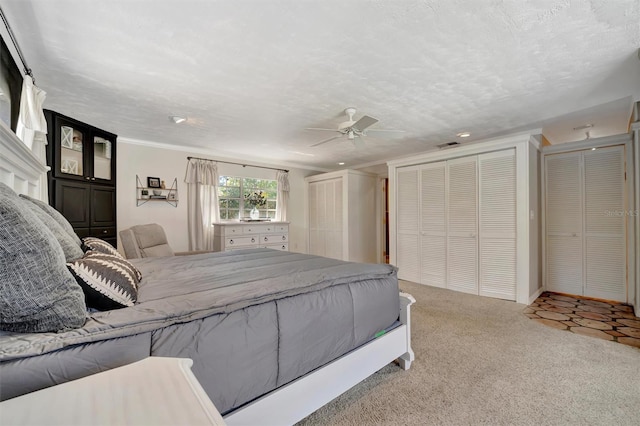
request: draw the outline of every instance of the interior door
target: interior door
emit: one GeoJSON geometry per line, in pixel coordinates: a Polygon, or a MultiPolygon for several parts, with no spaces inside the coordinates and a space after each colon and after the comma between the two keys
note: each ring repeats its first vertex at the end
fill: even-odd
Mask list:
{"type": "Polygon", "coordinates": [[[479,178],[478,182],[479,190],[479,248],[480,252],[479,263],[479,295],[512,300],[516,300],[516,227],[516,158],[514,149],[479,155],[478,160],[479,178]]]}
{"type": "Polygon", "coordinates": [[[584,270],[585,276],[584,295],[592,297],[621,301],[627,301],[626,288],[626,215],[624,175],[624,146],[616,146],[583,152],[584,174],[584,245],[585,261],[584,270]]]}
{"type": "Polygon", "coordinates": [[[583,271],[582,267],[583,257],[582,231],[583,227],[582,219],[582,197],[581,160],[582,156],[580,152],[549,155],[545,158],[546,227],[546,290],[579,295],[583,295],[583,271]]]}
{"type": "Polygon", "coordinates": [[[419,223],[419,190],[418,169],[414,168],[400,169],[397,172],[397,256],[398,278],[407,280],[418,283],[421,282],[419,262],[420,256],[418,243],[419,223]]]}
{"type": "Polygon", "coordinates": [[[442,288],[446,287],[446,241],[447,237],[446,214],[446,161],[426,165],[420,170],[421,216],[420,244],[421,248],[421,283],[442,288]]]}
{"type": "Polygon", "coordinates": [[[478,294],[478,266],[477,207],[478,203],[477,196],[477,155],[448,161],[447,166],[448,183],[447,216],[448,229],[447,234],[447,287],[453,290],[475,294],[478,294]]]}

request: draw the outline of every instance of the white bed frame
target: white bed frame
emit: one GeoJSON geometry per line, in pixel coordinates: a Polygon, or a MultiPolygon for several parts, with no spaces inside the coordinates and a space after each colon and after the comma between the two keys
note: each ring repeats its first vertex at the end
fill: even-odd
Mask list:
{"type": "MultiPolygon", "coordinates": [[[[285,424],[293,424],[302,419],[396,359],[404,370],[408,370],[415,356],[411,348],[410,307],[416,301],[410,294],[400,293],[400,326],[322,367],[278,389],[227,415],[224,419],[228,425],[285,424]]],[[[26,194],[41,200],[45,198],[40,183],[48,170],[16,136],[4,123],[0,122],[0,181],[8,185],[18,193],[26,194]]]]}

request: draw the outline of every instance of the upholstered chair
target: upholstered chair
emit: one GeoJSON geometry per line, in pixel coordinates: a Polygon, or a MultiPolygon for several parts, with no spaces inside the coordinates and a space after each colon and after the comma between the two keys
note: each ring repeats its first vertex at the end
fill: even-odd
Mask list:
{"type": "Polygon", "coordinates": [[[124,230],[119,233],[126,259],[152,257],[162,257],[178,255],[185,255],[205,253],[207,251],[178,252],[174,252],[168,243],[166,235],[163,228],[159,224],[153,223],[152,224],[136,225],[124,230]]]}

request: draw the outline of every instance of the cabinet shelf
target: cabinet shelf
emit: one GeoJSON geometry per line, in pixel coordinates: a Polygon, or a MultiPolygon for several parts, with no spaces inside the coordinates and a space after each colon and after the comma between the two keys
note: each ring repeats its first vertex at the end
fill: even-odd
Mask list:
{"type": "Polygon", "coordinates": [[[137,174],[136,177],[136,205],[139,206],[151,201],[157,202],[158,201],[162,201],[166,202],[176,208],[179,200],[178,197],[177,178],[174,179],[170,188],[159,188],[144,186],[143,185],[137,174]],[[141,192],[147,191],[146,195],[141,192]]]}

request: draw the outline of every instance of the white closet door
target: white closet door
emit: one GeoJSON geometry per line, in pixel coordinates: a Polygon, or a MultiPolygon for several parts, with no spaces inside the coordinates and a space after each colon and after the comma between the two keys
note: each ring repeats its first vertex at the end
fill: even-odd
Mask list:
{"type": "Polygon", "coordinates": [[[479,155],[478,160],[479,178],[478,182],[479,192],[479,295],[512,300],[516,300],[516,161],[514,148],[504,151],[479,155]]]}
{"type": "Polygon", "coordinates": [[[309,250],[310,254],[329,257],[338,259],[342,259],[343,250],[342,231],[342,178],[338,178],[329,180],[309,183],[309,250]]]}
{"type": "Polygon", "coordinates": [[[582,265],[583,255],[582,232],[583,227],[582,218],[582,203],[581,152],[558,154],[547,156],[545,161],[546,223],[546,290],[579,295],[583,294],[583,276],[582,265]]]}
{"type": "Polygon", "coordinates": [[[425,165],[420,172],[421,202],[421,230],[420,234],[421,248],[421,283],[438,287],[446,287],[446,176],[446,161],[425,165]]]}
{"type": "Polygon", "coordinates": [[[315,255],[323,255],[324,251],[324,237],[321,230],[320,223],[324,214],[324,187],[322,182],[314,182],[309,184],[309,253],[315,255]],[[319,211],[322,206],[323,212],[319,211]]]}
{"type": "Polygon", "coordinates": [[[447,220],[448,224],[447,241],[447,287],[451,289],[474,294],[478,294],[477,266],[478,260],[477,225],[477,156],[472,156],[453,160],[447,161],[448,177],[448,203],[447,220]]]}
{"type": "Polygon", "coordinates": [[[626,255],[625,218],[624,149],[621,145],[584,152],[584,218],[585,280],[584,295],[594,297],[626,302],[626,255]]]}
{"type": "Polygon", "coordinates": [[[421,282],[420,277],[418,235],[419,229],[419,190],[418,171],[415,167],[410,169],[399,169],[397,173],[397,257],[398,277],[407,280],[415,282],[421,282]]]}

